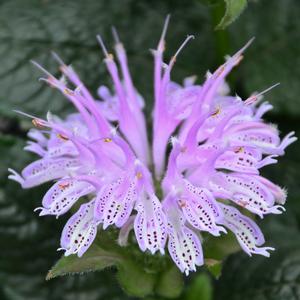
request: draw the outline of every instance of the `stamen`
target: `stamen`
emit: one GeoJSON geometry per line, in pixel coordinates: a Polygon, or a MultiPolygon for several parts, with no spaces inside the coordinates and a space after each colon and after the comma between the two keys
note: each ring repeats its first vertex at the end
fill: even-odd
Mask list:
{"type": "Polygon", "coordinates": [[[237,55],[239,55],[245,51],[252,43],[255,39],[255,37],[252,37],[245,45],[245,46],[240,49],[237,53],[237,55]]]}
{"type": "Polygon", "coordinates": [[[211,114],[211,117],[214,117],[220,114],[221,112],[221,108],[218,106],[215,111],[211,114]]]}
{"type": "Polygon", "coordinates": [[[136,178],[139,179],[141,179],[143,176],[141,172],[137,172],[136,174],[136,178]]]}
{"type": "Polygon", "coordinates": [[[235,153],[243,153],[244,151],[244,147],[240,146],[241,147],[238,147],[235,149],[234,150],[235,153]]]}
{"type": "Polygon", "coordinates": [[[168,14],[165,20],[161,36],[159,42],[158,47],[158,51],[159,49],[162,53],[164,51],[165,47],[165,38],[167,31],[169,23],[170,18],[170,14],[168,14]]]}
{"type": "Polygon", "coordinates": [[[66,64],[64,62],[56,52],[52,51],[51,52],[51,53],[54,59],[62,66],[66,66],[66,64]]]}
{"type": "Polygon", "coordinates": [[[236,65],[235,63],[236,67],[239,63],[240,65],[240,63],[244,58],[245,57],[241,54],[242,55],[239,55],[236,61],[236,65]]]}
{"type": "Polygon", "coordinates": [[[68,141],[70,139],[68,137],[60,133],[59,134],[58,132],[57,137],[65,141],[68,141]]]}
{"type": "Polygon", "coordinates": [[[34,118],[33,120],[32,118],[32,124],[37,128],[44,128],[42,121],[38,119],[34,118]]]}
{"type": "Polygon", "coordinates": [[[170,68],[176,61],[177,57],[182,50],[190,40],[195,38],[195,36],[193,35],[188,35],[187,37],[176,52],[174,56],[171,59],[169,64],[170,68]]]}
{"type": "Polygon", "coordinates": [[[180,200],[179,198],[178,203],[181,208],[184,208],[186,205],[186,201],[181,199],[180,200]]]}
{"type": "Polygon", "coordinates": [[[223,64],[219,69],[218,71],[217,69],[217,74],[215,75],[219,76],[224,72],[225,68],[225,67],[223,64]]]}
{"type": "Polygon", "coordinates": [[[239,200],[238,203],[241,207],[245,208],[249,203],[245,200],[239,200]]]}
{"type": "Polygon", "coordinates": [[[250,96],[249,98],[245,100],[245,103],[246,105],[250,105],[254,103],[254,102],[258,100],[258,98],[271,90],[281,84],[279,83],[277,83],[275,84],[261,92],[255,95],[250,96]]]}
{"type": "Polygon", "coordinates": [[[62,183],[58,184],[58,185],[61,190],[63,190],[70,186],[70,184],[68,183],[62,183]]]}
{"type": "Polygon", "coordinates": [[[40,120],[40,122],[45,122],[45,121],[35,116],[18,110],[12,110],[15,112],[19,114],[27,117],[33,119],[40,120]]]}
{"type": "Polygon", "coordinates": [[[74,95],[74,92],[71,90],[67,88],[66,88],[63,90],[64,94],[72,96],[74,95]]]}
{"type": "Polygon", "coordinates": [[[111,138],[105,138],[102,140],[106,143],[108,143],[112,142],[112,139],[111,138]]]}
{"type": "Polygon", "coordinates": [[[113,55],[109,53],[108,54],[107,48],[106,48],[102,38],[100,35],[97,35],[96,37],[100,46],[101,47],[104,54],[107,59],[113,59],[113,55]]]}
{"type": "Polygon", "coordinates": [[[114,39],[116,44],[121,44],[121,42],[119,36],[115,27],[113,25],[112,27],[112,31],[113,37],[114,39]]]}
{"type": "Polygon", "coordinates": [[[34,65],[49,77],[54,79],[57,80],[54,75],[53,75],[44,68],[38,63],[32,60],[30,62],[34,65]]]}
{"type": "Polygon", "coordinates": [[[62,73],[67,73],[68,71],[69,69],[70,71],[70,67],[66,65],[66,63],[62,60],[58,54],[53,51],[51,51],[51,53],[53,57],[57,62],[60,66],[59,68],[62,73]]]}
{"type": "Polygon", "coordinates": [[[186,146],[182,146],[184,147],[181,147],[180,151],[181,153],[185,153],[187,151],[187,147],[186,146]]]}

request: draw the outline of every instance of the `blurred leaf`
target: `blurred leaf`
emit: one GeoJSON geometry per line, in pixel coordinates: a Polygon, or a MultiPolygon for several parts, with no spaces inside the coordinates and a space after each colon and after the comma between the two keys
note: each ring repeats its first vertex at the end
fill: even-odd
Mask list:
{"type": "Polygon", "coordinates": [[[183,287],[183,275],[175,265],[174,265],[161,274],[158,280],[158,283],[156,287],[156,293],[161,296],[167,298],[175,298],[179,297],[182,291],[183,287]]]}
{"type": "Polygon", "coordinates": [[[211,280],[207,274],[203,273],[201,273],[195,277],[187,289],[184,299],[185,300],[212,300],[213,298],[213,289],[211,280]]]}
{"type": "Polygon", "coordinates": [[[216,299],[247,300],[253,299],[264,300],[296,300],[300,298],[300,288],[299,284],[300,272],[300,243],[296,245],[281,247],[268,259],[261,257],[250,258],[243,254],[238,256],[232,257],[225,266],[223,274],[216,288],[217,295],[216,299]]]}
{"type": "Polygon", "coordinates": [[[217,279],[220,277],[222,270],[222,261],[211,259],[206,259],[205,261],[205,265],[210,273],[217,279]]]}
{"type": "Polygon", "coordinates": [[[227,27],[238,18],[245,8],[246,8],[247,4],[247,0],[224,0],[226,4],[225,14],[220,22],[217,26],[216,29],[219,30],[223,30],[227,27]]]}
{"type": "Polygon", "coordinates": [[[80,273],[94,271],[102,270],[108,267],[118,265],[123,259],[119,254],[111,251],[106,251],[102,249],[96,244],[94,243],[84,255],[80,259],[77,255],[63,256],[48,273],[46,279],[48,280],[63,275],[80,273]]]}
{"type": "Polygon", "coordinates": [[[130,64],[136,86],[151,104],[152,94],[152,67],[153,61],[148,49],[155,47],[159,38],[165,17],[169,13],[173,14],[167,44],[167,56],[173,55],[181,41],[185,38],[186,34],[195,33],[195,24],[201,24],[201,34],[193,43],[193,47],[188,47],[178,61],[174,73],[180,75],[180,80],[194,72],[203,75],[213,61],[213,52],[207,52],[203,45],[212,46],[212,41],[208,10],[202,4],[194,4],[186,5],[179,0],[169,1],[141,1],[125,0],[121,2],[117,0],[108,1],[80,0],[51,1],[43,0],[13,0],[0,2],[0,50],[1,56],[0,87],[1,91],[0,100],[0,114],[7,116],[15,116],[11,109],[19,109],[34,114],[45,115],[48,110],[61,114],[72,107],[60,94],[36,79],[44,75],[28,61],[34,59],[55,75],[59,77],[58,66],[50,55],[51,50],[55,51],[68,63],[72,63],[85,83],[92,91],[96,98],[96,90],[100,84],[105,84],[109,82],[105,66],[102,62],[104,57],[96,41],[96,35],[101,33],[109,50],[113,49],[113,39],[111,35],[111,26],[115,25],[120,31],[120,36],[127,48],[130,64]],[[145,72],[140,76],[141,66],[145,72]],[[205,53],[206,59],[204,63],[202,58],[205,53]]]}
{"type": "MultiPolygon", "coordinates": [[[[255,91],[261,91],[277,82],[282,84],[278,87],[264,96],[274,107],[274,113],[286,116],[289,118],[298,118],[300,114],[300,100],[299,96],[300,90],[299,80],[300,74],[300,20],[299,16],[300,6],[300,1],[296,0],[278,0],[270,2],[269,0],[261,0],[249,4],[247,10],[243,13],[243,17],[239,18],[233,27],[230,27],[235,49],[239,49],[246,41],[255,36],[256,38],[253,44],[245,54],[245,58],[242,62],[238,72],[240,93],[246,97],[255,91]]],[[[287,118],[281,122],[286,122],[287,118]]]]}
{"type": "MultiPolygon", "coordinates": [[[[116,266],[117,270],[117,278],[121,287],[127,294],[138,297],[143,297],[154,293],[154,288],[157,278],[157,274],[154,272],[151,273],[146,271],[143,264],[141,264],[137,261],[132,259],[130,255],[126,255],[126,249],[115,245],[113,247],[109,246],[107,250],[102,249],[98,244],[102,245],[101,240],[96,240],[93,244],[83,256],[79,258],[77,255],[72,255],[67,257],[63,256],[49,272],[46,279],[48,280],[58,276],[82,274],[82,273],[100,271],[108,267],[116,266]]],[[[106,239],[112,246],[112,241],[107,238],[106,239]]],[[[105,232],[101,232],[102,235],[107,233],[105,232]]],[[[140,253],[140,257],[144,254],[140,253]]],[[[107,242],[105,245],[107,249],[107,242]]]]}
{"type": "Polygon", "coordinates": [[[152,274],[148,273],[140,266],[127,259],[118,266],[117,278],[121,286],[127,294],[138,297],[144,297],[148,295],[153,293],[154,289],[155,281],[155,275],[157,274],[152,274]]]}
{"type": "Polygon", "coordinates": [[[224,234],[219,237],[215,237],[211,235],[203,233],[204,238],[203,245],[205,257],[205,259],[222,260],[227,257],[227,256],[240,250],[240,247],[234,235],[230,231],[226,234],[224,234]]]}

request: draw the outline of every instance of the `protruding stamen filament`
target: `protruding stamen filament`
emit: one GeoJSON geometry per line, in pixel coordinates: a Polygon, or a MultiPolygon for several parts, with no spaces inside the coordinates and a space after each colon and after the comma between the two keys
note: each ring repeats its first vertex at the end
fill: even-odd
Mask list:
{"type": "Polygon", "coordinates": [[[188,35],[187,37],[176,52],[174,56],[171,59],[169,64],[170,68],[175,63],[177,58],[179,54],[186,45],[190,40],[195,38],[195,36],[193,35],[188,35]]]}
{"type": "Polygon", "coordinates": [[[62,66],[66,66],[66,64],[64,62],[56,52],[52,51],[51,52],[51,53],[54,59],[62,66]]]}
{"type": "Polygon", "coordinates": [[[115,27],[113,25],[112,27],[112,31],[113,37],[115,41],[116,44],[120,44],[121,42],[119,36],[115,27]]]}
{"type": "Polygon", "coordinates": [[[257,101],[259,97],[263,95],[279,85],[281,84],[279,83],[277,83],[275,84],[261,92],[257,94],[251,96],[247,99],[245,100],[245,104],[248,105],[250,105],[257,101]]]}
{"type": "Polygon", "coordinates": [[[59,68],[61,72],[65,74],[69,77],[70,77],[68,73],[69,72],[72,70],[71,67],[66,64],[58,54],[53,51],[51,53],[53,57],[57,62],[60,66],[59,68]]]}
{"type": "Polygon", "coordinates": [[[30,62],[34,65],[49,77],[53,79],[57,80],[54,75],[53,75],[48,71],[44,68],[38,63],[35,61],[31,60],[30,62]]]}
{"type": "Polygon", "coordinates": [[[101,46],[102,50],[104,54],[107,59],[113,59],[113,55],[107,51],[107,49],[105,45],[101,36],[99,35],[96,36],[96,37],[100,46],[101,46]]]}
{"type": "Polygon", "coordinates": [[[167,31],[170,18],[170,14],[168,14],[165,20],[161,36],[159,41],[158,48],[159,51],[163,52],[165,47],[165,38],[167,31]]]}

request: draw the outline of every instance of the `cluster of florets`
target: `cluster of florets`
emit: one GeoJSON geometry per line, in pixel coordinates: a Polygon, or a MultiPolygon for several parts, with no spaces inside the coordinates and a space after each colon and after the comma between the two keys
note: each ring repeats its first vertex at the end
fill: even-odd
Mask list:
{"type": "Polygon", "coordinates": [[[51,215],[62,216],[83,196],[86,200],[67,222],[61,236],[61,249],[65,250],[65,255],[76,254],[81,257],[92,243],[98,231],[113,226],[120,228],[119,243],[124,245],[129,232],[133,229],[137,243],[142,251],[159,252],[164,255],[166,244],[170,255],[180,270],[187,274],[204,263],[201,242],[201,232],[207,232],[215,236],[232,231],[245,252],[250,255],[254,253],[269,256],[270,247],[263,247],[264,239],[262,232],[252,219],[239,212],[239,207],[261,217],[267,214],[278,214],[285,210],[282,206],[286,199],[286,191],[260,175],[260,168],[277,162],[277,157],[283,155],[286,147],[297,139],[290,133],[281,140],[275,126],[264,122],[262,116],[273,107],[267,103],[260,103],[263,93],[255,94],[246,99],[228,95],[229,90],[224,77],[241,61],[243,52],[249,43],[234,55],[226,58],[226,62],[213,73],[207,75],[206,81],[201,85],[194,84],[195,77],[186,78],[182,85],[171,81],[170,74],[180,50],[194,36],[189,36],[167,64],[163,62],[164,43],[168,19],[157,48],[153,51],[154,61],[154,89],[153,130],[152,143],[149,147],[148,132],[143,111],[144,101],[134,86],[128,69],[126,53],[115,32],[117,65],[112,54],[108,53],[100,37],[98,39],[106,56],[104,60],[113,82],[113,92],[103,85],[98,89],[98,100],[92,96],[71,66],[67,66],[56,54],[63,76],[59,80],[38,65],[47,75],[44,79],[50,86],[59,89],[77,109],[77,113],[72,114],[63,120],[49,113],[46,120],[32,116],[35,127],[28,132],[31,140],[25,148],[41,157],[29,165],[19,174],[10,169],[10,178],[20,183],[23,188],[30,188],[48,181],[55,181],[42,200],[42,207],[37,208],[40,216],[51,215]],[[157,184],[161,192],[157,193],[157,184]],[[117,121],[118,129],[114,128],[117,121]]]}

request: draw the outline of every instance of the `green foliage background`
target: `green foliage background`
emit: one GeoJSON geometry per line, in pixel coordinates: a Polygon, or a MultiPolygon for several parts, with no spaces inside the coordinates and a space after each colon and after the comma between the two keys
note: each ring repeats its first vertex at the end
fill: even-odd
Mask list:
{"type": "MultiPolygon", "coordinates": [[[[49,110],[62,116],[71,109],[70,105],[56,92],[38,82],[39,73],[29,62],[30,58],[38,61],[56,75],[57,67],[51,58],[50,49],[58,52],[67,62],[71,62],[94,93],[100,84],[109,81],[95,37],[97,33],[101,33],[109,47],[113,46],[110,31],[111,25],[115,25],[127,49],[135,84],[145,96],[148,106],[152,105],[152,58],[148,49],[155,47],[166,14],[171,13],[172,18],[167,39],[167,55],[172,55],[187,34],[196,34],[196,39],[182,52],[174,70],[174,78],[179,81],[185,76],[196,73],[201,83],[206,70],[215,68],[225,54],[231,54],[255,35],[256,40],[246,54],[243,62],[229,79],[233,90],[243,97],[254,91],[259,91],[279,81],[281,86],[268,94],[267,98],[276,108],[267,116],[270,122],[278,123],[283,135],[294,129],[299,136],[300,130],[300,2],[296,0],[253,0],[248,2],[240,0],[154,0],[150,1],[144,0],[1,0],[0,5],[0,192],[0,299],[7,300],[44,299],[54,300],[83,299],[129,299],[118,285],[114,268],[99,272],[56,278],[46,282],[44,276],[61,255],[56,252],[61,230],[68,216],[64,216],[57,220],[51,217],[39,218],[32,210],[39,205],[47,186],[32,190],[23,190],[14,183],[7,180],[7,168],[12,167],[19,170],[34,157],[22,151],[29,123],[11,110],[17,109],[42,116],[49,110]],[[215,31],[217,25],[226,30],[215,31]],[[239,19],[227,27],[239,15],[239,19]]],[[[269,259],[258,257],[249,258],[243,253],[231,255],[224,264],[222,275],[217,280],[202,272],[185,279],[185,289],[178,299],[285,300],[300,300],[300,206],[299,202],[300,146],[296,143],[288,149],[286,156],[280,160],[280,164],[266,169],[266,175],[289,190],[287,212],[281,216],[267,216],[262,223],[268,243],[278,249],[269,259]]],[[[175,289],[179,283],[173,282],[175,289]]]]}

